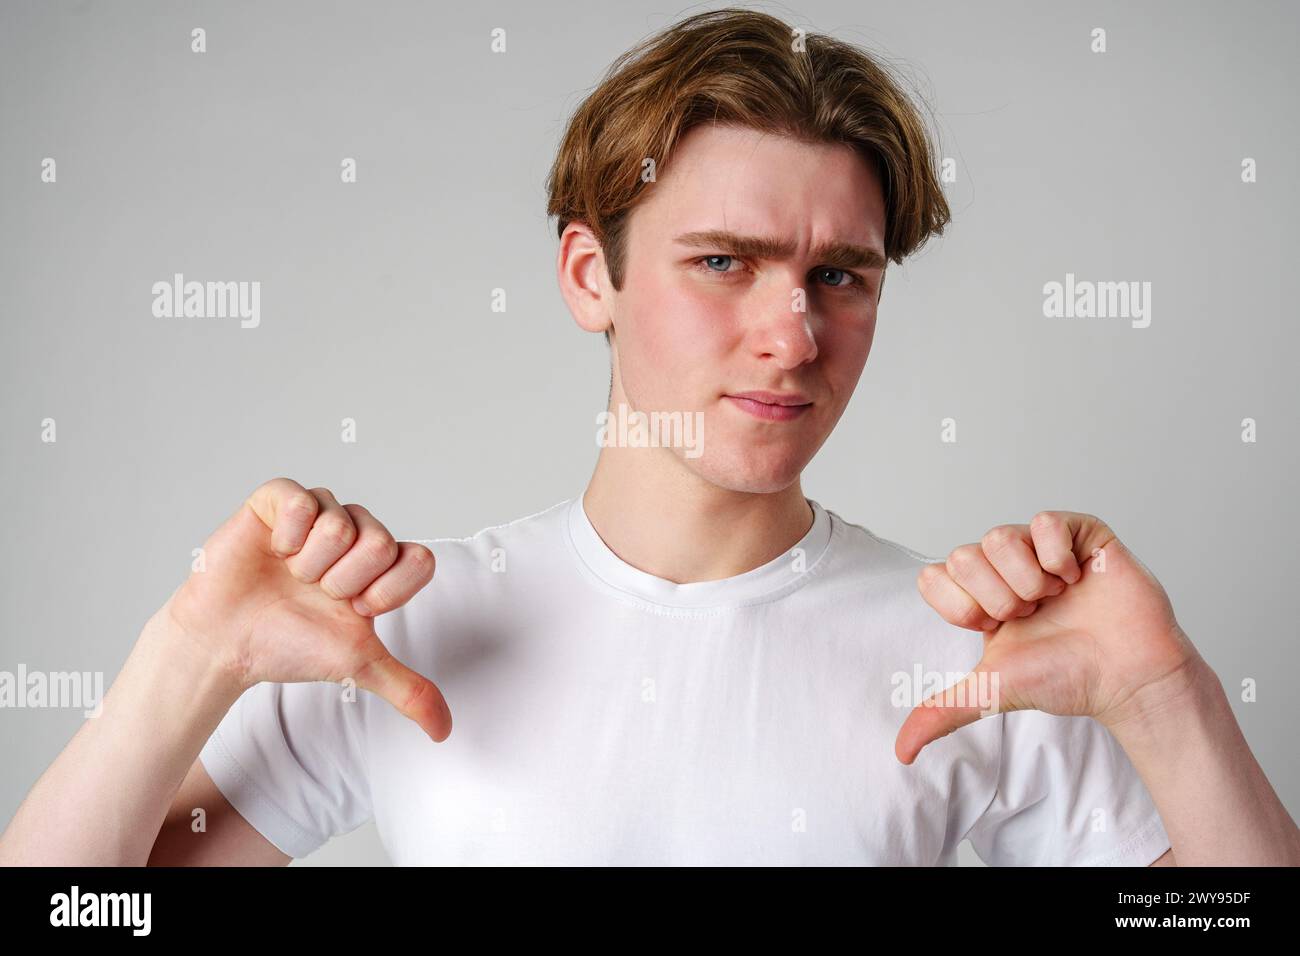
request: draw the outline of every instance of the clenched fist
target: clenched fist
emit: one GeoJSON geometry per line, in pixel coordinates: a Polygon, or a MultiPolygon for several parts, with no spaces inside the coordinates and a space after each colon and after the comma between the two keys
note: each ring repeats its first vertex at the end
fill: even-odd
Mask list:
{"type": "Polygon", "coordinates": [[[420,544],[398,541],[360,504],[341,505],[325,487],[308,490],[288,478],[275,478],[260,486],[204,544],[204,570],[193,573],[168,601],[170,617],[234,676],[242,689],[263,681],[281,683],[354,679],[357,686],[381,696],[404,715],[418,723],[435,742],[445,740],[451,731],[451,716],[441,692],[431,681],[400,663],[388,651],[375,633],[373,617],[405,604],[432,579],[435,562],[432,552],[420,544]]]}
{"type": "Polygon", "coordinates": [[[1110,728],[1146,713],[1156,711],[1187,692],[1199,655],[1177,622],[1164,587],[1099,517],[1075,512],[1051,511],[1038,513],[1029,524],[996,526],[978,542],[953,549],[945,562],[926,565],[918,574],[918,587],[925,600],[949,623],[984,633],[984,655],[968,678],[914,708],[900,729],[894,750],[901,761],[910,764],[925,745],[991,712],[1033,709],[1061,716],[1091,716],[1110,728]]]}

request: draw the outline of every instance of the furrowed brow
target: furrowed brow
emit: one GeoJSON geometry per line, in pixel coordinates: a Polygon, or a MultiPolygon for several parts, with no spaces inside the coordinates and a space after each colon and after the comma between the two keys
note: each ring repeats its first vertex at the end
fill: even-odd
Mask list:
{"type": "Polygon", "coordinates": [[[813,251],[813,258],[820,263],[839,269],[884,269],[887,261],[883,253],[878,250],[849,243],[833,242],[816,247],[813,251]]]}
{"type": "MultiPolygon", "coordinates": [[[[792,241],[760,236],[744,236],[725,230],[701,230],[677,236],[675,242],[697,248],[727,249],[729,253],[742,257],[767,260],[788,258],[795,253],[795,245],[792,241]]],[[[811,257],[821,264],[836,268],[885,269],[887,259],[879,250],[844,242],[833,241],[814,247],[811,257]]]]}

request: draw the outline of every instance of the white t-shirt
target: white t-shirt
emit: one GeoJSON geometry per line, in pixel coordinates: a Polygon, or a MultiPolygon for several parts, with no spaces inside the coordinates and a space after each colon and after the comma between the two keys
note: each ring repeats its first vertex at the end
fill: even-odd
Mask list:
{"type": "Polygon", "coordinates": [[[982,635],[946,623],[916,590],[917,571],[929,559],[850,523],[811,500],[814,525],[794,549],[758,568],[728,579],[679,585],[646,573],[618,559],[592,528],[578,496],[533,515],[462,538],[424,539],[438,559],[434,580],[407,605],[376,620],[378,635],[399,660],[438,683],[454,716],[451,736],[439,745],[379,697],[329,682],[256,685],[240,698],[201,751],[202,764],[237,811],[280,850],[296,858],[372,819],[394,864],[712,865],[951,865],[964,837],[990,865],[1147,865],[1171,846],[1156,808],[1128,758],[1106,729],[1094,720],[1023,711],[987,716],[926,747],[911,767],[896,760],[893,742],[911,707],[917,677],[969,673],[982,654],[982,635]]]}

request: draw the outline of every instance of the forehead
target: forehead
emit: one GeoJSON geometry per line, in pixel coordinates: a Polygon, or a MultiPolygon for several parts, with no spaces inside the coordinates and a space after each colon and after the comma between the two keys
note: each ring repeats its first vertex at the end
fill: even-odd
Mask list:
{"type": "Polygon", "coordinates": [[[633,231],[646,240],[665,241],[685,232],[725,229],[736,233],[778,236],[806,246],[836,240],[883,249],[885,222],[883,186],[871,165],[850,146],[838,144],[810,144],[787,137],[746,128],[702,124],[691,129],[679,142],[665,167],[657,172],[653,190],[632,215],[633,231]]]}

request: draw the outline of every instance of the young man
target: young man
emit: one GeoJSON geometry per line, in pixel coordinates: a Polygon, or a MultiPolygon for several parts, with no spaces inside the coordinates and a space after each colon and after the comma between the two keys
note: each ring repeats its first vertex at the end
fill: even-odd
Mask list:
{"type": "Polygon", "coordinates": [[[886,264],[901,261],[949,220],[922,124],[899,88],[861,52],[759,13],[727,10],[691,17],[626,55],[574,116],[551,174],[551,212],[559,218],[558,274],[565,299],[582,329],[609,335],[612,372],[609,411],[674,412],[702,425],[693,446],[604,447],[584,495],[467,538],[396,542],[367,510],[282,478],[260,486],[206,544],[206,562],[151,619],[104,703],[33,789],[0,841],[2,863],[284,863],[373,818],[395,863],[680,864],[950,864],[965,837],[990,864],[1298,864],[1300,835],[1246,746],[1218,680],[1179,627],[1163,588],[1097,517],[1060,510],[997,529],[935,562],[878,537],[804,496],[799,476],[842,415],[870,352],[886,264]],[[938,707],[916,706],[933,688],[922,674],[967,675],[938,707]],[[206,810],[205,832],[191,829],[196,807],[206,810]]]}

